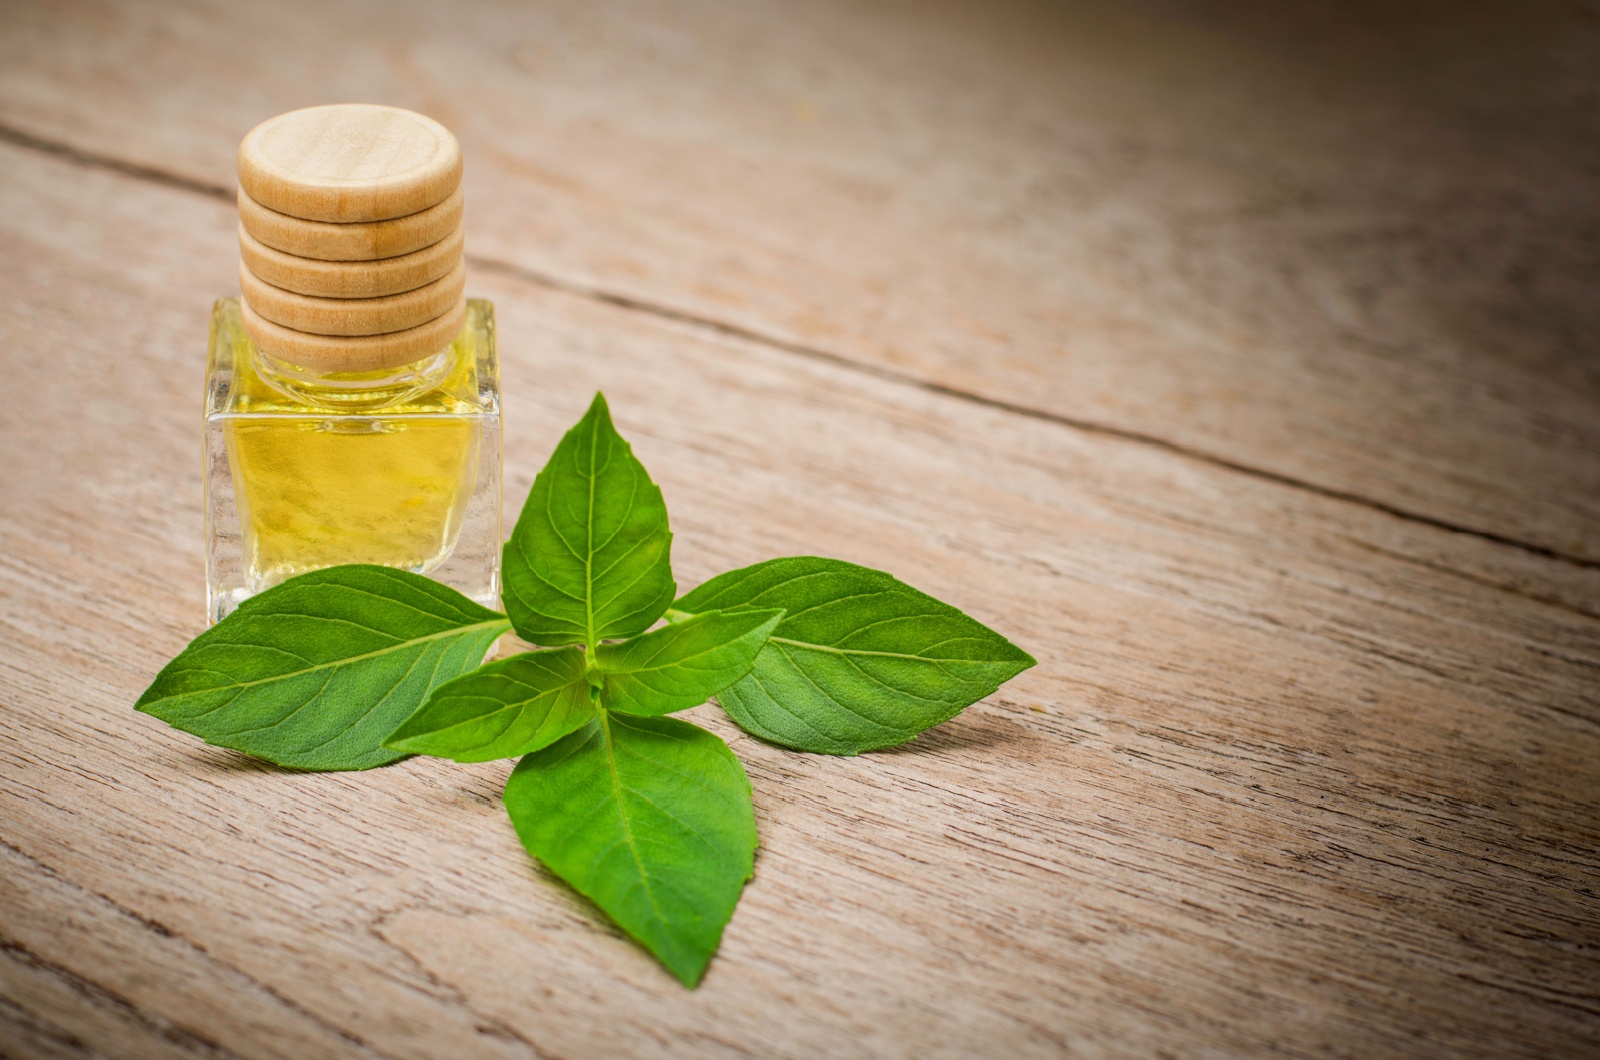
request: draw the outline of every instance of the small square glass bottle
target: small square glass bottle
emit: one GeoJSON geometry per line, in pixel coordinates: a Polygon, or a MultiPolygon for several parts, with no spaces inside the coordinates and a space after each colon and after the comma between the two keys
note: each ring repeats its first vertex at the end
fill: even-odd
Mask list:
{"type": "Polygon", "coordinates": [[[377,564],[427,575],[490,607],[498,602],[501,471],[500,386],[492,306],[464,298],[460,146],[446,129],[422,115],[389,107],[345,103],[290,112],[264,122],[246,136],[239,149],[241,298],[222,298],[214,306],[207,374],[204,456],[209,618],[221,621],[245,599],[296,574],[340,564],[377,564]]]}
{"type": "Polygon", "coordinates": [[[319,372],[286,364],[259,349],[244,329],[237,297],[218,300],[212,317],[205,420],[205,495],[209,620],[223,619],[244,599],[297,573],[343,563],[372,563],[426,574],[490,608],[497,606],[501,510],[501,420],[493,309],[488,301],[468,299],[466,324],[453,343],[435,355],[393,370],[358,373],[319,372]]]}

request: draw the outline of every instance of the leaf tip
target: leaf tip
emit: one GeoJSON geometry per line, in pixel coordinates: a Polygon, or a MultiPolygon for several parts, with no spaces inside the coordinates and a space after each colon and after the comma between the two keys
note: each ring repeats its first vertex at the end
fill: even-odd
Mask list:
{"type": "Polygon", "coordinates": [[[695,966],[669,967],[670,972],[688,990],[696,990],[703,979],[705,972],[709,966],[709,959],[695,966]]]}

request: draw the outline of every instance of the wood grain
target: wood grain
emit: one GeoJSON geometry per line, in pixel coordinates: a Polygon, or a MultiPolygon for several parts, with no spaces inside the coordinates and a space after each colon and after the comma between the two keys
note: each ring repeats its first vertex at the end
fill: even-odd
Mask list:
{"type": "Polygon", "coordinates": [[[1390,5],[1112,2],[872,3],[554,2],[535,5],[327,4],[306,0],[242,9],[223,0],[170,4],[85,0],[66,18],[47,5],[14,4],[0,46],[0,121],[21,132],[231,190],[237,139],[266,115],[331,99],[370,99],[418,109],[444,122],[463,142],[473,251],[548,277],[1099,429],[1132,434],[1266,477],[1587,561],[1600,563],[1600,387],[1592,336],[1600,331],[1600,136],[1592,100],[1600,32],[1582,10],[1560,2],[1390,5]]]}
{"type": "MultiPolygon", "coordinates": [[[[271,1050],[229,997],[274,998],[332,1053],[566,1055],[599,1051],[734,1054],[1276,1051],[1370,1055],[1445,1048],[1486,1055],[1582,1050],[1595,1043],[1596,724],[1596,619],[1492,588],[1447,566],[1490,546],[1094,435],[990,410],[502,277],[476,281],[498,303],[507,369],[510,491],[519,496],[548,448],[598,384],[672,501],[682,582],[768,555],[812,550],[888,567],[1037,650],[1040,668],[905,751],[845,761],[791,754],[740,737],[709,707],[694,715],[733,741],[754,778],[763,845],[757,873],[704,987],[690,996],[524,858],[495,804],[504,764],[464,769],[422,760],[365,776],[287,776],[200,746],[127,708],[149,674],[200,627],[198,472],[191,450],[204,305],[151,315],[149,305],[228,275],[227,205],[8,149],[6,289],[32,308],[21,325],[64,357],[11,363],[37,404],[0,434],[7,452],[46,436],[26,466],[6,465],[4,535],[6,843],[160,940],[176,939],[237,972],[204,1006],[180,986],[144,981],[132,998],[99,960],[78,959],[58,925],[79,915],[70,890],[44,912],[4,906],[7,940],[121,998],[129,1009],[247,1055],[271,1050]],[[177,236],[83,223],[85,239],[64,245],[54,235],[84,200],[123,203],[177,236]],[[132,286],[105,254],[158,247],[132,286]],[[108,361],[98,350],[132,338],[128,355],[108,361]]],[[[25,978],[9,996],[41,1026],[86,1026],[25,978]]]]}
{"type": "MultiPolygon", "coordinates": [[[[531,863],[497,805],[507,767],[414,760],[365,775],[288,775],[207,747],[130,710],[147,680],[204,623],[197,425],[210,299],[231,289],[237,265],[232,192],[208,193],[205,146],[236,110],[279,110],[276,71],[194,46],[221,32],[202,3],[138,31],[130,7],[14,12],[23,38],[64,59],[0,66],[0,114],[26,119],[33,146],[0,145],[0,362],[13,398],[0,422],[0,1053],[19,1056],[1586,1056],[1600,1050],[1600,570],[1395,514],[1370,501],[1387,488],[1446,518],[1526,501],[1497,524],[1530,545],[1592,533],[1585,494],[1560,511],[1546,489],[1582,483],[1581,448],[1552,425],[1589,399],[1561,360],[1530,359],[1550,320],[1507,329],[1532,345],[1446,370],[1430,358],[1368,359],[1357,336],[1322,333],[1362,384],[1308,374],[1304,437],[1278,454],[1260,401],[1244,401],[1229,435],[1174,411],[1171,439],[1237,440],[1299,475],[1348,457],[1368,493],[1350,500],[1143,440],[981,401],[1034,379],[1070,391],[1063,363],[1020,339],[1003,359],[958,347],[951,361],[983,388],[929,360],[866,356],[854,330],[873,313],[865,248],[899,224],[858,210],[783,244],[826,212],[832,193],[736,237],[755,200],[714,181],[666,221],[610,212],[690,184],[667,166],[654,190],[583,207],[529,171],[489,187],[550,222],[507,230],[527,256],[469,260],[469,293],[496,301],[506,388],[508,515],[560,434],[603,386],[620,427],[666,492],[675,530],[675,568],[683,585],[774,554],[829,554],[889,570],[1000,629],[1041,665],[907,748],[848,760],[794,754],[742,737],[712,706],[689,716],[729,739],[753,778],[761,845],[755,874],[703,986],[692,994],[531,863]],[[1383,469],[1331,424],[1432,403],[1419,434],[1441,443],[1383,469]],[[184,83],[228,84],[207,106],[165,111],[148,73],[89,60],[133,47],[179,49],[184,83]],[[718,248],[756,310],[677,314],[667,297],[702,280],[718,248]],[[827,347],[741,335],[804,301],[840,330],[827,347]],[[1432,433],[1469,412],[1500,408],[1476,444],[1508,448],[1504,463],[1432,433]],[[678,266],[663,258],[629,257],[617,234],[638,235],[641,256],[670,229],[684,234],[678,266]],[[142,143],[102,115],[139,113],[142,143]],[[655,260],[660,271],[625,283],[628,261],[655,260]]],[[[1191,378],[1280,393],[1282,358],[1215,361],[1200,329],[1162,349],[1191,378]]],[[[709,18],[692,40],[654,38],[660,64],[704,71],[707,48],[724,57],[682,99],[723,99],[730,23],[709,18]]],[[[632,97],[610,61],[618,44],[545,59],[569,76],[562,106],[632,97]]],[[[913,52],[873,82],[931,90],[989,52],[913,52]]],[[[430,41],[376,55],[403,70],[413,51],[475,55],[486,10],[452,14],[430,41]]],[[[854,141],[867,169],[948,133],[915,110],[888,121],[879,147],[854,141]]],[[[969,307],[972,256],[939,243],[907,276],[912,287],[939,275],[969,307]]],[[[1171,383],[1138,350],[1109,361],[1134,407],[1171,383]]],[[[1244,332],[1271,347],[1287,309],[1272,290],[1244,332]]],[[[894,20],[877,8],[840,45],[868,49],[894,20]]],[[[1140,296],[1157,307],[1188,266],[1155,268],[1140,296]]],[[[896,16],[914,44],[945,39],[934,14],[896,16]]],[[[327,98],[356,94],[350,65],[331,66],[315,88],[327,98]]],[[[690,8],[607,24],[629,40],[690,8]]],[[[837,8],[790,16],[800,37],[846,17],[837,8]]],[[[886,320],[906,336],[931,326],[890,298],[886,320]]],[[[628,152],[570,165],[603,184],[628,152]]],[[[396,42],[415,42],[420,11],[397,10],[396,42]]]]}

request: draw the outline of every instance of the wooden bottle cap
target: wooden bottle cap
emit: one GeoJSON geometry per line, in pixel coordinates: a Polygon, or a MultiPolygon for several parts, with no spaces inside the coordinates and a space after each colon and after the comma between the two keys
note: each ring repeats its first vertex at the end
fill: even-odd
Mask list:
{"type": "Polygon", "coordinates": [[[460,332],[465,322],[465,299],[458,299],[455,305],[438,317],[416,327],[388,334],[349,337],[317,335],[288,328],[263,318],[245,301],[240,304],[242,322],[246,332],[258,348],[279,359],[309,369],[331,372],[364,372],[399,367],[439,352],[449,346],[460,332]]]}
{"type": "Polygon", "coordinates": [[[462,257],[463,233],[459,227],[439,242],[408,254],[371,261],[330,261],[291,255],[264,245],[252,236],[241,223],[239,233],[242,261],[255,276],[271,285],[288,291],[320,298],[375,298],[409,291],[441,279],[457,266],[462,257]]]}
{"type": "Polygon", "coordinates": [[[249,132],[239,148],[242,323],[261,352],[317,372],[362,372],[399,367],[445,350],[460,332],[465,318],[460,149],[453,136],[433,120],[397,108],[354,104],[307,108],[270,119],[249,132]]]}
{"type": "Polygon", "coordinates": [[[445,200],[459,185],[463,161],[457,141],[442,125],[420,114],[398,108],[366,104],[335,104],[308,108],[279,115],[256,126],[241,142],[238,157],[239,183],[249,197],[266,208],[301,219],[332,222],[370,222],[402,217],[423,211],[445,200]]]}
{"type": "Polygon", "coordinates": [[[339,223],[305,220],[272,210],[251,199],[241,187],[237,196],[242,225],[259,243],[290,255],[332,261],[368,261],[407,254],[440,242],[460,226],[463,209],[463,193],[458,186],[444,201],[419,212],[385,221],[339,223]]]}
{"type": "Polygon", "coordinates": [[[267,320],[298,331],[330,336],[355,336],[378,335],[402,331],[425,323],[443,314],[463,298],[465,282],[465,266],[459,262],[452,271],[434,282],[404,293],[365,299],[316,298],[270,285],[258,278],[241,262],[240,281],[243,298],[257,314],[267,320]]]}

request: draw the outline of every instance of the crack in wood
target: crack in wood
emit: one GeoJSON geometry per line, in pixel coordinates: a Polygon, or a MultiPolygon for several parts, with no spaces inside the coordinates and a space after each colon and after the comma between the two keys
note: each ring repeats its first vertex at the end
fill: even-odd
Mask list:
{"type": "MultiPolygon", "coordinates": [[[[277,1002],[321,1029],[376,1056],[387,1056],[359,1036],[322,1018],[271,986],[230,963],[217,958],[204,947],[156,920],[128,908],[103,893],[81,885],[5,838],[0,836],[0,847],[31,864],[39,871],[67,887],[98,900],[116,912],[158,935],[182,944],[221,968],[233,973],[277,1002]]],[[[64,966],[51,963],[25,949],[20,943],[0,936],[0,952],[12,953],[18,951],[26,953],[29,960],[70,979],[69,985],[82,984],[86,989],[73,988],[91,1001],[101,995],[114,1002],[116,1007],[136,1017],[140,1023],[164,1033],[156,1017],[147,1016],[134,1002],[96,984],[64,966]]],[[[199,1041],[212,1047],[220,1055],[235,1056],[239,1055],[201,1036],[185,1031],[199,1041]]]]}
{"type": "MultiPolygon", "coordinates": [[[[89,979],[69,968],[41,957],[16,940],[0,937],[0,953],[33,970],[51,976],[95,1007],[113,1010],[155,1034],[167,1042],[191,1053],[214,1057],[242,1057],[238,1053],[203,1035],[162,1017],[147,1012],[132,1000],[89,979]]],[[[36,1013],[32,1013],[35,1019],[43,1019],[36,1013]]]]}
{"type": "MultiPolygon", "coordinates": [[[[0,1031],[5,1031],[8,1027],[31,1033],[37,1039],[46,1040],[62,1048],[83,1056],[103,1056],[75,1034],[5,996],[0,996],[0,1031]]],[[[11,1055],[3,1051],[7,1048],[15,1048],[17,1044],[14,1033],[9,1040],[0,1036],[0,1055],[11,1055]]]]}
{"type": "Polygon", "coordinates": [[[406,947],[389,938],[384,932],[389,920],[406,912],[419,911],[424,907],[402,905],[379,916],[367,929],[369,936],[400,955],[443,997],[447,997],[460,1006],[473,1017],[475,1030],[479,1033],[524,1045],[537,1060],[555,1060],[552,1056],[505,1021],[482,1012],[472,1005],[466,993],[454,985],[443,980],[406,947]]]}
{"type": "MultiPolygon", "coordinates": [[[[1589,619],[1600,621],[1600,612],[1562,600],[1547,593],[1534,592],[1504,581],[1491,578],[1442,563],[1438,563],[1379,546],[1349,535],[1341,535],[1342,539],[1351,546],[1392,560],[1461,579],[1589,619]]],[[[1563,660],[1577,665],[1593,667],[1595,663],[1582,658],[1560,655],[1563,660]]]]}
{"type": "MultiPolygon", "coordinates": [[[[1303,479],[1155,435],[1028,406],[922,378],[918,376],[662,304],[568,280],[517,264],[470,253],[463,255],[472,266],[514,277],[538,286],[682,324],[950,398],[1079,431],[1141,445],[1280,486],[1364,508],[1399,520],[1477,539],[1583,569],[1600,570],[1600,561],[1487,529],[1465,525],[1360,494],[1303,479]]],[[[82,148],[0,123],[0,141],[78,164],[232,203],[236,194],[230,187],[82,148]]]]}

